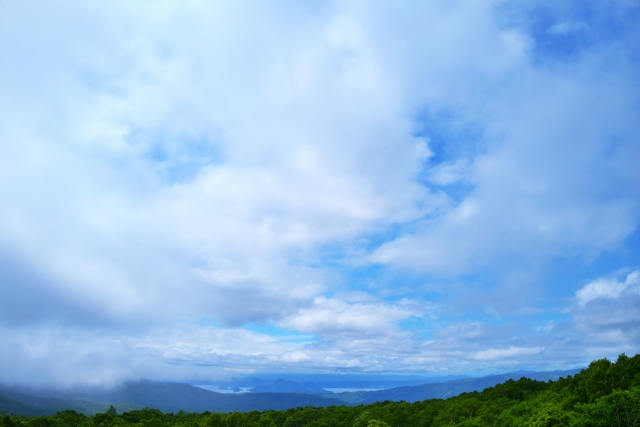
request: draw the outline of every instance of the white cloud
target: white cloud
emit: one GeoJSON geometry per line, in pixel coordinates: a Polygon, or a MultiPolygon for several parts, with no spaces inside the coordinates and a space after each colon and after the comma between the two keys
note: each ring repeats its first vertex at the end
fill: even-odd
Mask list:
{"type": "Polygon", "coordinates": [[[285,318],[277,324],[281,326],[307,333],[317,334],[327,337],[334,337],[342,335],[356,336],[363,338],[374,336],[385,335],[397,330],[396,323],[413,316],[421,316],[425,314],[425,310],[409,301],[402,301],[397,304],[390,304],[381,302],[375,303],[348,303],[338,300],[319,297],[314,300],[312,307],[300,309],[296,314],[285,318]]]}
{"type": "Polygon", "coordinates": [[[624,280],[620,281],[613,277],[604,277],[589,283],[576,292],[576,306],[573,313],[575,325],[577,329],[588,334],[593,341],[603,345],[620,345],[625,344],[640,345],[640,336],[638,332],[640,324],[640,271],[634,271],[627,274],[624,280]]]}
{"type": "MultiPolygon", "coordinates": [[[[58,280],[62,290],[87,300],[102,301],[106,310],[129,308],[155,317],[159,304],[163,315],[194,309],[231,324],[286,315],[286,306],[310,302],[323,288],[321,275],[303,267],[290,267],[292,259],[306,260],[310,251],[322,244],[344,241],[397,221],[412,219],[423,213],[414,203],[429,194],[411,179],[428,152],[422,140],[411,135],[410,123],[399,114],[378,60],[368,50],[366,34],[359,35],[357,19],[339,11],[329,15],[275,8],[247,15],[243,6],[197,4],[183,8],[168,1],[152,13],[140,7],[82,9],[46,24],[53,34],[41,34],[36,27],[28,40],[28,59],[21,50],[7,50],[19,67],[41,61],[49,76],[47,82],[15,77],[12,97],[4,98],[3,198],[14,201],[3,209],[3,240],[9,248],[22,247],[21,255],[58,280]],[[260,299],[246,311],[235,310],[239,297],[248,293],[260,299]],[[58,34],[71,34],[82,43],[43,43],[58,34]],[[191,168],[187,180],[172,181],[171,169],[191,168]],[[303,23],[281,26],[288,13],[299,13],[303,23]],[[34,97],[47,113],[31,113],[34,97]],[[220,14],[234,17],[236,25],[220,19],[220,14]],[[96,25],[88,32],[86,21],[96,25]]],[[[28,28],[47,13],[5,5],[5,19],[23,20],[28,28]]]]}
{"type": "MultiPolygon", "coordinates": [[[[587,258],[617,247],[637,227],[639,164],[636,74],[620,44],[602,44],[567,66],[540,68],[530,60],[535,41],[523,29],[498,22],[495,9],[502,3],[465,0],[387,5],[351,2],[301,4],[162,0],[151,5],[123,3],[0,2],[0,200],[0,323],[6,341],[20,349],[3,359],[7,378],[14,380],[77,368],[69,381],[107,380],[143,375],[163,377],[197,376],[197,362],[246,370],[283,364],[311,368],[407,369],[450,361],[449,366],[469,366],[470,360],[517,359],[519,349],[547,348],[540,343],[507,341],[511,326],[499,332],[477,322],[438,321],[432,338],[422,342],[400,324],[439,309],[420,300],[419,285],[412,300],[384,301],[377,295],[396,291],[379,282],[357,288],[340,274],[343,268],[385,264],[395,271],[451,277],[487,270],[511,291],[462,292],[474,305],[499,306],[491,295],[501,295],[511,305],[528,298],[546,259],[566,254],[587,258]],[[480,133],[448,159],[434,140],[438,129],[422,128],[421,115],[453,114],[455,128],[478,127],[480,133]],[[293,343],[240,329],[246,322],[269,323],[314,335],[293,343]],[[399,236],[371,250],[379,235],[399,236]],[[220,327],[192,326],[203,319],[220,327]],[[460,194],[451,189],[462,183],[470,187],[460,194]]],[[[631,285],[602,283],[580,290],[581,311],[627,294],[631,285]]],[[[553,31],[578,31],[568,24],[553,31]]]]}
{"type": "Polygon", "coordinates": [[[545,349],[540,347],[534,348],[510,347],[509,348],[495,349],[489,349],[478,352],[472,354],[472,358],[475,358],[479,360],[497,360],[509,358],[512,359],[516,357],[531,356],[539,353],[545,349]]]}
{"type": "Polygon", "coordinates": [[[428,97],[442,98],[451,95],[425,93],[414,99],[415,79],[435,78],[425,89],[442,88],[457,90],[442,73],[451,68],[492,74],[521,60],[522,46],[505,42],[505,33],[490,26],[490,8],[473,3],[474,14],[461,4],[452,9],[433,5],[417,11],[407,6],[393,8],[394,20],[380,19],[386,13],[361,6],[329,6],[320,10],[256,7],[248,14],[245,6],[199,3],[181,7],[167,0],[151,12],[140,6],[82,6],[58,19],[45,3],[33,11],[3,3],[5,20],[24,22],[22,27],[4,26],[7,63],[33,71],[17,75],[3,68],[12,88],[3,87],[3,163],[0,192],[7,203],[1,213],[3,245],[56,280],[61,292],[94,304],[117,317],[132,313],[162,317],[194,310],[233,324],[282,316],[300,304],[309,304],[325,287],[322,273],[291,266],[291,259],[306,261],[320,245],[341,243],[395,223],[413,220],[448,203],[442,194],[431,194],[413,179],[430,152],[422,138],[414,136],[409,114],[428,97]],[[425,36],[412,38],[412,49],[432,58],[426,62],[414,55],[396,55],[406,25],[425,36]],[[429,31],[446,34],[437,14],[470,23],[437,43],[430,41],[429,31]],[[243,311],[232,308],[248,293],[260,299],[243,311]],[[482,51],[491,52],[491,62],[466,45],[472,33],[482,51]],[[7,43],[19,37],[22,49],[7,43]],[[461,48],[477,54],[459,55],[461,48]],[[431,21],[416,20],[416,12],[431,21]]]}
{"type": "Polygon", "coordinates": [[[475,157],[465,173],[474,186],[459,202],[444,213],[420,224],[415,233],[402,235],[378,248],[371,256],[370,261],[453,275],[489,268],[504,277],[519,271],[535,276],[549,258],[568,255],[592,257],[600,253],[618,248],[635,229],[637,222],[639,175],[631,172],[631,159],[640,160],[637,123],[632,117],[637,91],[624,92],[621,87],[637,87],[614,46],[585,56],[557,74],[542,69],[523,72],[517,90],[506,84],[504,93],[497,89],[490,94],[496,102],[486,104],[488,118],[483,141],[492,148],[475,157]],[[605,75],[617,75],[615,79],[605,79],[605,75]],[[518,94],[515,101],[513,90],[518,94]]]}
{"type": "Polygon", "coordinates": [[[547,30],[549,34],[558,35],[563,35],[572,32],[589,29],[588,25],[583,22],[577,21],[564,20],[553,25],[547,30]]]}
{"type": "Polygon", "coordinates": [[[458,183],[467,179],[468,171],[468,161],[465,159],[460,159],[452,163],[442,163],[434,167],[431,171],[430,179],[433,183],[444,186],[458,183]]]}
{"type": "Polygon", "coordinates": [[[589,283],[576,292],[576,298],[580,306],[583,306],[590,302],[601,298],[615,300],[621,295],[621,293],[637,283],[640,276],[640,272],[636,271],[628,274],[624,282],[619,282],[614,278],[601,278],[589,283]]]}

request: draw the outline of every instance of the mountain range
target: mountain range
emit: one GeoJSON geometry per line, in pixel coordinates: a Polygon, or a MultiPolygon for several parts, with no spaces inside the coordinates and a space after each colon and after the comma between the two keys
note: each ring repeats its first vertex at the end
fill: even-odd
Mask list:
{"type": "Polygon", "coordinates": [[[462,393],[482,390],[510,380],[517,380],[524,377],[540,381],[546,381],[553,380],[580,372],[580,368],[575,370],[542,372],[519,371],[498,375],[490,375],[485,377],[460,379],[439,383],[433,383],[416,386],[406,386],[374,391],[362,391],[339,393],[332,395],[339,399],[352,404],[367,404],[387,400],[412,402],[436,398],[445,399],[462,393]]]}
{"type": "Polygon", "coordinates": [[[307,406],[323,407],[337,405],[350,405],[365,404],[386,400],[411,402],[435,398],[445,398],[472,391],[479,391],[511,379],[516,380],[523,377],[545,381],[579,373],[578,369],[569,371],[537,372],[520,371],[499,375],[492,375],[479,378],[469,378],[411,386],[396,387],[382,390],[333,393],[309,382],[301,383],[279,379],[253,388],[250,393],[230,394],[219,393],[184,383],[158,382],[148,380],[125,382],[116,387],[106,388],[90,388],[70,390],[34,389],[0,386],[0,410],[32,416],[51,414],[68,409],[87,414],[93,414],[106,411],[111,404],[120,412],[129,411],[149,407],[158,409],[164,412],[193,412],[216,411],[221,412],[263,410],[273,409],[278,410],[307,406]]]}
{"type": "Polygon", "coordinates": [[[249,389],[270,384],[281,379],[292,382],[301,383],[311,383],[324,389],[383,389],[404,386],[421,385],[429,383],[437,383],[460,379],[468,378],[468,376],[454,375],[437,376],[386,374],[306,374],[298,373],[294,374],[280,373],[278,374],[268,374],[252,375],[232,378],[228,380],[211,383],[205,383],[194,381],[188,383],[209,386],[214,384],[220,389],[231,389],[236,388],[249,389]]]}

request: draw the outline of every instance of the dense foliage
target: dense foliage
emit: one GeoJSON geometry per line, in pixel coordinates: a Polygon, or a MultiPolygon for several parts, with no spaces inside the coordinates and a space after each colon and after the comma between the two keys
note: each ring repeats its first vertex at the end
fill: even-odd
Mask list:
{"type": "Polygon", "coordinates": [[[609,426],[640,426],[640,355],[629,358],[623,353],[614,364],[605,359],[592,362],[589,367],[573,377],[562,378],[556,381],[543,382],[524,378],[517,381],[511,380],[480,392],[466,393],[446,400],[434,399],[414,403],[386,401],[369,405],[351,406],[335,406],[324,408],[307,407],[280,411],[214,413],[206,412],[200,414],[180,412],[174,414],[148,408],[117,414],[114,408],[90,417],[71,411],[65,411],[49,416],[29,417],[4,414],[0,419],[0,427],[216,427],[220,426],[301,427],[338,427],[431,426],[435,427],[454,426],[480,427],[523,426],[543,427],[558,426],[604,427],[609,426]]]}

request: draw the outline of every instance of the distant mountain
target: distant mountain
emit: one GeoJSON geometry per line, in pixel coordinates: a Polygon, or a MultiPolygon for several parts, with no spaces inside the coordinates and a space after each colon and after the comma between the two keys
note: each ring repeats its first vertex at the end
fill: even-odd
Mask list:
{"type": "Polygon", "coordinates": [[[281,378],[273,382],[255,387],[250,390],[251,393],[271,392],[286,393],[300,393],[323,394],[330,394],[332,393],[310,382],[299,383],[292,381],[288,381],[281,378]]]}
{"type": "MultiPolygon", "coordinates": [[[[225,387],[229,389],[234,387],[245,388],[254,388],[259,386],[268,385],[279,379],[301,383],[309,382],[324,389],[335,388],[375,389],[417,385],[421,385],[429,383],[443,382],[458,379],[469,378],[466,376],[455,376],[451,375],[445,376],[403,375],[391,374],[290,374],[282,373],[280,374],[261,374],[254,376],[239,377],[230,379],[225,381],[202,385],[215,385],[221,388],[225,387]]],[[[199,381],[195,381],[190,384],[203,384],[199,381]]]]}
{"type": "Polygon", "coordinates": [[[277,410],[293,408],[303,406],[328,406],[345,404],[340,400],[327,398],[313,394],[289,393],[278,393],[272,392],[264,393],[228,394],[219,393],[186,384],[176,383],[145,381],[126,383],[99,396],[103,400],[116,401],[157,408],[166,412],[175,412],[182,410],[189,412],[218,411],[226,412],[276,409],[277,410]]]}
{"type": "Polygon", "coordinates": [[[539,372],[520,371],[499,375],[492,375],[479,378],[471,378],[414,386],[399,387],[376,391],[367,391],[336,393],[331,396],[353,404],[367,404],[385,400],[414,402],[428,399],[439,398],[445,399],[465,392],[480,391],[504,382],[510,379],[517,380],[524,377],[541,381],[555,380],[559,378],[579,373],[580,369],[565,371],[539,372]]]}
{"type": "MultiPolygon", "coordinates": [[[[38,396],[16,392],[9,389],[0,390],[0,395],[4,395],[5,399],[0,401],[0,409],[28,415],[50,414],[67,409],[71,409],[90,414],[105,411],[111,401],[119,412],[147,407],[156,408],[166,412],[177,412],[181,410],[188,412],[218,411],[222,412],[241,411],[285,410],[291,408],[309,406],[321,407],[346,404],[341,400],[329,398],[316,394],[290,393],[261,393],[227,394],[213,392],[187,384],[149,381],[125,382],[118,387],[86,390],[66,391],[58,392],[67,399],[38,396]]],[[[50,396],[55,393],[48,389],[45,396],[50,396]]]]}
{"type": "Polygon", "coordinates": [[[73,410],[88,415],[106,411],[111,403],[120,412],[129,411],[142,408],[141,406],[125,404],[117,402],[109,402],[109,403],[71,398],[57,398],[37,396],[18,392],[4,388],[0,388],[0,410],[5,410],[9,413],[21,414],[30,416],[43,415],[50,415],[60,411],[69,410],[73,410]]]}
{"type": "Polygon", "coordinates": [[[55,413],[55,411],[51,412],[43,408],[42,408],[22,402],[16,400],[5,396],[0,395],[0,411],[6,411],[7,414],[20,414],[29,416],[48,415],[55,413]]]}
{"type": "Polygon", "coordinates": [[[111,403],[120,413],[144,407],[156,408],[166,412],[177,412],[181,410],[188,412],[218,411],[222,412],[243,411],[285,410],[291,408],[308,406],[323,407],[335,405],[367,404],[386,400],[411,402],[434,398],[445,398],[472,391],[479,391],[511,379],[516,380],[523,377],[545,381],[577,373],[581,370],[537,372],[519,371],[501,375],[492,375],[480,378],[469,378],[437,383],[390,388],[384,390],[351,392],[330,394],[317,385],[310,383],[302,384],[282,379],[254,388],[251,393],[235,394],[224,394],[181,383],[145,381],[127,382],[117,387],[69,390],[33,390],[0,386],[0,410],[32,416],[50,414],[69,409],[86,414],[93,414],[105,411],[111,403]]]}

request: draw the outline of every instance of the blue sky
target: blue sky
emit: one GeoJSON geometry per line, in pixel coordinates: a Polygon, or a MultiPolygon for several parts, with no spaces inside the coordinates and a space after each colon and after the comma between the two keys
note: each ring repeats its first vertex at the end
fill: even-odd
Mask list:
{"type": "Polygon", "coordinates": [[[0,354],[0,382],[69,385],[112,383],[126,379],[213,380],[260,372],[474,374],[524,369],[547,370],[580,367],[597,358],[637,353],[640,343],[640,54],[640,8],[634,1],[366,1],[260,2],[160,1],[151,3],[0,1],[0,354]]]}

